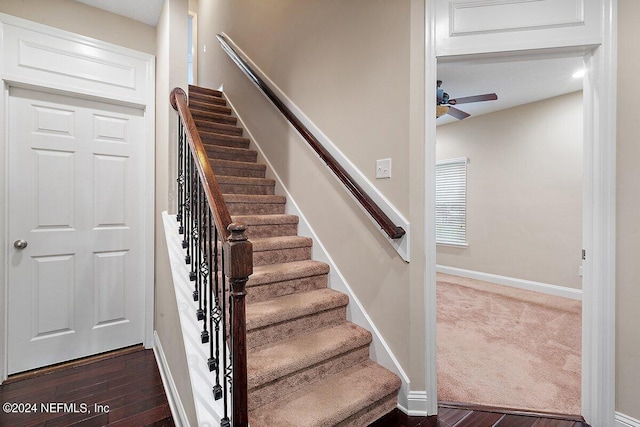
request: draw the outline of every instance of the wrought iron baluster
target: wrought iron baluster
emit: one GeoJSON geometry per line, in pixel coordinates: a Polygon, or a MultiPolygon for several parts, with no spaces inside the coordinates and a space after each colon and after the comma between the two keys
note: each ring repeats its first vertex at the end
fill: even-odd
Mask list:
{"type": "Polygon", "coordinates": [[[186,173],[185,180],[185,223],[186,228],[183,237],[182,247],[186,250],[185,261],[186,265],[191,263],[190,240],[192,225],[192,214],[193,202],[191,193],[191,189],[193,182],[193,175],[191,154],[189,150],[185,150],[185,169],[186,173]]]}
{"type": "Polygon", "coordinates": [[[199,189],[201,184],[197,174],[197,171],[193,157],[191,159],[193,176],[193,180],[191,188],[192,207],[191,212],[191,253],[192,259],[191,266],[191,270],[189,274],[190,281],[194,282],[193,300],[197,302],[199,298],[198,279],[197,269],[199,265],[198,255],[199,235],[198,223],[199,219],[200,207],[199,189]]]}
{"type": "Polygon", "coordinates": [[[222,321],[221,316],[225,315],[220,306],[220,291],[219,262],[218,239],[218,229],[213,226],[214,234],[212,242],[213,246],[213,281],[210,291],[211,310],[210,317],[210,328],[215,335],[215,349],[213,344],[213,340],[210,341],[210,357],[208,361],[209,370],[215,372],[215,379],[216,383],[213,388],[213,392],[215,400],[220,400],[223,396],[223,391],[220,382],[220,325],[222,321]]]}
{"type": "MultiPolygon", "coordinates": [[[[222,347],[222,356],[223,372],[224,376],[223,381],[223,396],[225,400],[224,407],[224,415],[221,421],[221,426],[231,426],[228,410],[228,403],[225,397],[229,395],[229,390],[232,379],[231,374],[232,376],[231,368],[232,370],[231,358],[228,354],[227,347],[231,350],[232,344],[228,334],[227,323],[227,319],[228,311],[230,317],[230,307],[227,300],[227,284],[226,277],[223,273],[221,287],[222,293],[221,297],[222,303],[222,334],[223,338],[222,347]],[[230,346],[226,346],[228,342],[230,346]]],[[[221,262],[222,272],[225,271],[225,266],[224,247],[221,247],[221,262]]]]}
{"type": "Polygon", "coordinates": [[[183,234],[184,230],[182,222],[183,218],[183,209],[184,205],[183,194],[183,189],[184,181],[183,176],[182,159],[184,147],[184,129],[182,121],[179,117],[178,120],[178,144],[177,151],[178,149],[177,164],[177,183],[178,203],[176,216],[176,220],[179,225],[179,234],[183,234]]]}

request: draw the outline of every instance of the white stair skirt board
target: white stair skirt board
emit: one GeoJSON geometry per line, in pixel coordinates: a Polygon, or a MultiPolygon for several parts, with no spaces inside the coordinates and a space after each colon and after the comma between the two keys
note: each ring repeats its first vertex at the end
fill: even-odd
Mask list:
{"type": "Polygon", "coordinates": [[[401,379],[402,384],[398,397],[398,407],[406,413],[413,411],[413,415],[426,415],[426,402],[411,401],[409,397],[411,393],[425,393],[410,391],[410,380],[402,368],[371,319],[350,287],[342,274],[304,215],[299,208],[292,196],[284,186],[280,177],[276,172],[246,125],[233,106],[233,102],[225,95],[226,100],[238,119],[239,124],[244,130],[252,145],[259,153],[261,160],[266,164],[269,171],[273,173],[276,183],[275,194],[285,195],[287,199],[285,206],[285,213],[299,216],[298,232],[300,236],[308,237],[313,240],[312,251],[312,259],[330,264],[329,283],[330,288],[344,293],[349,296],[349,303],[347,307],[347,320],[352,322],[370,331],[374,337],[370,349],[370,355],[371,359],[397,375],[401,379]]]}
{"type": "MultiPolygon", "coordinates": [[[[198,426],[218,426],[223,415],[223,399],[215,401],[213,397],[212,389],[215,383],[215,374],[209,371],[207,364],[209,346],[201,343],[200,331],[201,327],[195,315],[198,305],[193,300],[192,294],[193,286],[189,279],[189,271],[184,261],[185,252],[182,248],[178,231],[178,226],[175,216],[163,212],[163,220],[177,305],[184,344],[196,413],[198,426]]],[[[178,395],[173,397],[177,407],[183,406],[178,395]]],[[[226,399],[230,403],[231,397],[229,392],[226,399]]],[[[223,377],[219,382],[223,384],[223,377]]]]}
{"type": "MultiPolygon", "coordinates": [[[[406,234],[398,239],[390,239],[384,231],[378,227],[380,232],[384,235],[397,252],[406,262],[410,262],[410,223],[361,171],[340,150],[303,112],[260,68],[239,48],[227,34],[223,33],[230,45],[237,51],[256,73],[276,95],[295,115],[300,121],[313,135],[321,144],[352,177],[391,220],[405,230],[406,234]]],[[[369,216],[360,203],[356,202],[363,210],[369,216]]],[[[352,198],[352,194],[345,189],[352,198]]]]}
{"type": "Polygon", "coordinates": [[[154,334],[154,345],[153,350],[159,370],[163,385],[170,408],[173,420],[176,427],[188,426],[189,424],[185,410],[181,400],[172,375],[168,365],[166,359],[159,337],[155,331],[154,334]]]}
{"type": "Polygon", "coordinates": [[[630,417],[619,412],[616,412],[615,417],[616,424],[615,427],[640,427],[640,420],[630,417]]]}
{"type": "Polygon", "coordinates": [[[520,279],[458,268],[436,265],[436,272],[470,278],[531,291],[577,300],[582,300],[582,290],[520,279]]]}

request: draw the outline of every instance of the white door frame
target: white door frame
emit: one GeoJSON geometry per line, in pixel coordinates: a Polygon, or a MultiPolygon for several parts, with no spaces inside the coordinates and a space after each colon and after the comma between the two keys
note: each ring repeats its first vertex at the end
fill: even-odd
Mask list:
{"type": "MultiPolygon", "coordinates": [[[[616,38],[617,0],[604,0],[602,43],[583,47],[588,72],[584,82],[584,151],[583,245],[587,255],[583,273],[582,376],[582,414],[589,425],[611,427],[615,426],[615,293],[616,273],[615,268],[616,220],[616,79],[617,61],[616,38]]],[[[437,414],[437,400],[435,262],[435,174],[429,167],[435,164],[435,144],[436,132],[435,103],[428,101],[435,99],[435,82],[437,78],[436,41],[435,37],[436,17],[435,2],[427,0],[426,6],[425,57],[425,164],[428,172],[425,179],[425,236],[426,242],[425,300],[427,341],[426,374],[428,414],[437,414]]]]}
{"type": "Polygon", "coordinates": [[[3,168],[0,177],[0,266],[0,382],[4,381],[8,374],[7,356],[8,352],[7,344],[8,334],[7,322],[8,288],[8,272],[6,267],[9,260],[8,221],[8,160],[7,151],[9,142],[7,124],[9,96],[9,88],[15,86],[81,98],[123,105],[145,110],[144,171],[144,215],[143,227],[144,241],[144,279],[145,295],[144,308],[145,312],[144,347],[153,348],[154,304],[154,202],[155,172],[154,168],[155,148],[155,56],[136,51],[0,13],[0,162],[3,168]],[[94,54],[101,52],[107,59],[76,55],[69,56],[71,61],[86,61],[91,64],[102,64],[124,70],[123,75],[132,82],[129,86],[114,84],[111,91],[108,84],[79,74],[73,76],[73,67],[68,67],[72,74],[65,75],[63,69],[58,69],[59,75],[32,67],[19,72],[18,56],[11,52],[18,43],[10,45],[4,32],[8,28],[33,34],[48,40],[55,40],[67,45],[59,51],[53,46],[31,45],[53,54],[61,53],[60,58],[65,56],[64,49],[75,42],[94,54]],[[129,67],[112,61],[116,56],[134,65],[129,67]]]}

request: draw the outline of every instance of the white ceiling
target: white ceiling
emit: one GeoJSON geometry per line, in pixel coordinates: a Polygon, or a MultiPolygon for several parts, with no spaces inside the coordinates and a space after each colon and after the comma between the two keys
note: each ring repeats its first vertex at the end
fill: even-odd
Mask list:
{"type": "Polygon", "coordinates": [[[76,0],[76,1],[101,9],[136,20],[155,27],[158,23],[162,7],[164,0],[76,0]]]}
{"type": "MultiPolygon", "coordinates": [[[[483,59],[443,61],[438,61],[438,79],[443,81],[442,88],[453,98],[457,98],[488,93],[496,93],[499,100],[457,105],[456,108],[469,113],[473,117],[581,90],[583,81],[572,77],[575,72],[583,67],[583,57],[565,57],[557,55],[553,57],[488,57],[483,59]]],[[[450,115],[445,115],[437,119],[438,126],[458,121],[450,115]]]]}

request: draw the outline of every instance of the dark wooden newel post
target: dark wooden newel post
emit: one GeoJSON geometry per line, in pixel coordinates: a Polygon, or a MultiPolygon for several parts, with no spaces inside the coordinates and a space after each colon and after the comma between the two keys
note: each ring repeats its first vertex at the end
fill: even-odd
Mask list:
{"type": "Polygon", "coordinates": [[[245,234],[246,226],[242,224],[233,223],[229,225],[228,230],[231,234],[225,244],[224,259],[225,274],[228,279],[231,291],[232,307],[232,368],[233,376],[232,399],[232,417],[233,427],[248,427],[247,385],[246,317],[245,312],[246,283],[253,270],[252,245],[245,234]]]}

